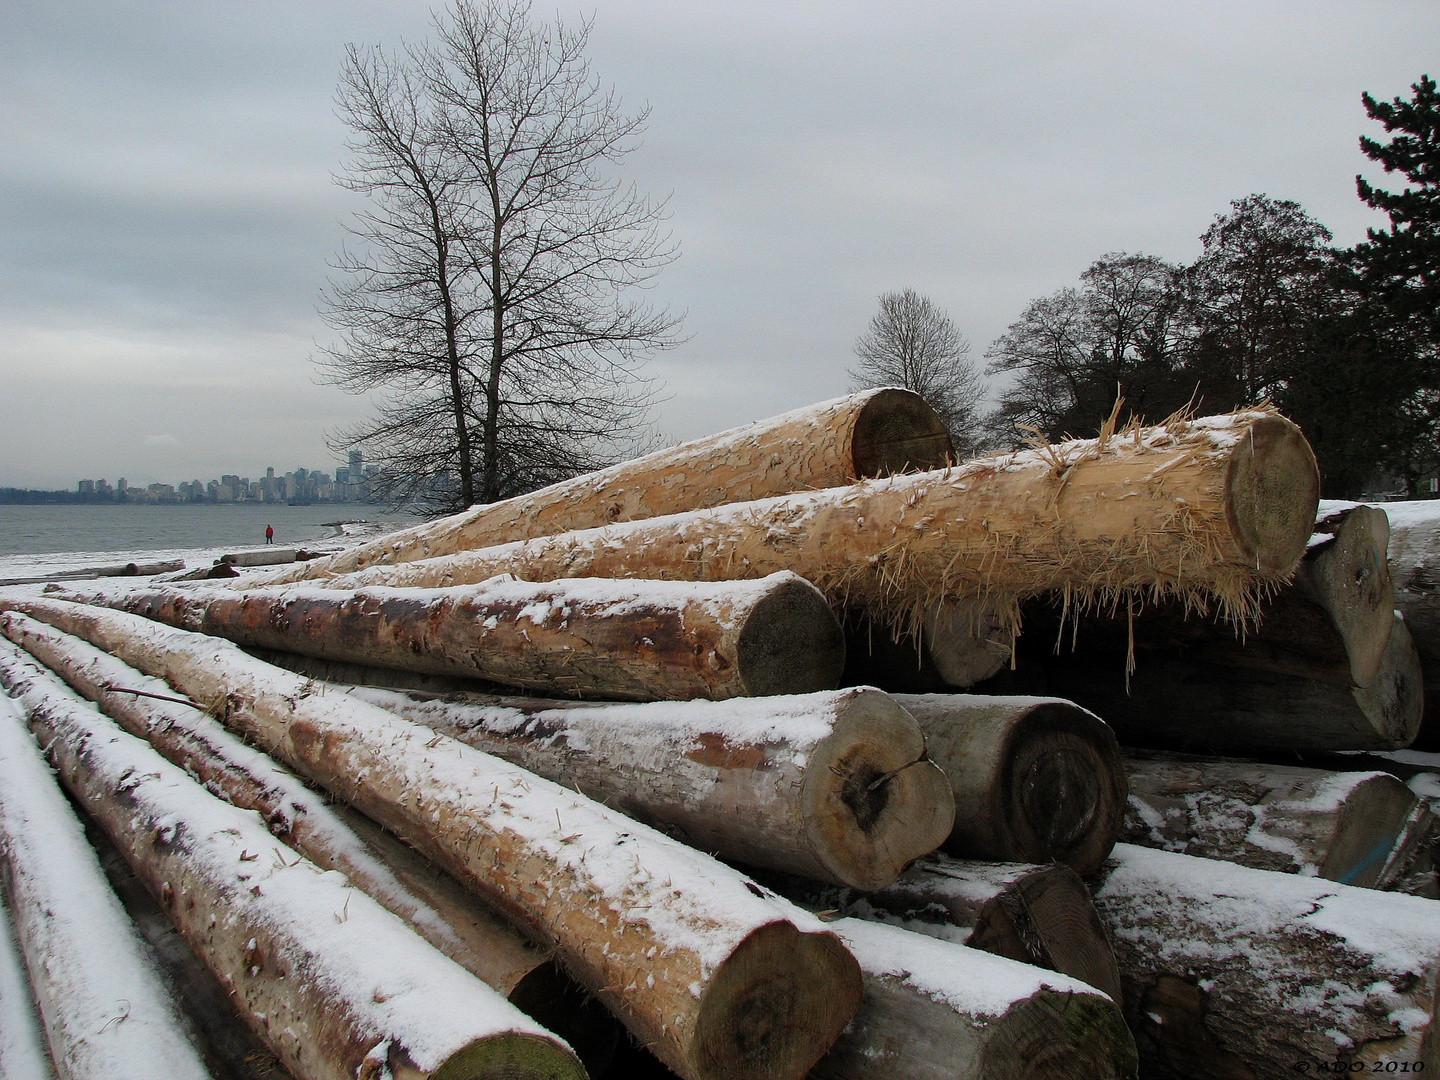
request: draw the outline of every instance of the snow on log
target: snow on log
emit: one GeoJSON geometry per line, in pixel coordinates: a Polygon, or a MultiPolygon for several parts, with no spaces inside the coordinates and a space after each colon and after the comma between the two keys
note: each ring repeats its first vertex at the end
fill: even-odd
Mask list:
{"type": "Polygon", "coordinates": [[[818,586],[836,607],[855,606],[874,619],[915,630],[945,600],[992,600],[1012,624],[1017,599],[1048,592],[1064,592],[1079,601],[1111,604],[1132,593],[1184,596],[1239,617],[1250,614],[1261,584],[1287,576],[1303,553],[1313,522],[1319,478],[1310,448],[1293,423],[1265,410],[1170,424],[971,461],[956,467],[570,533],[400,565],[375,567],[331,580],[330,587],[402,586],[437,587],[477,582],[505,572],[530,581],[577,577],[713,580],[755,578],[790,569],[818,586]]]}
{"type": "Polygon", "coordinates": [[[766,881],[793,900],[813,910],[886,923],[1060,973],[1087,983],[1120,1001],[1120,985],[1115,960],[1083,880],[1073,869],[1057,863],[1039,865],[962,860],[936,853],[917,860],[890,887],[870,892],[819,884],[789,875],[772,875],[766,881]]]}
{"type": "Polygon", "coordinates": [[[1402,613],[1415,644],[1422,670],[1426,704],[1424,726],[1414,745],[1419,749],[1440,750],[1440,501],[1429,500],[1416,502],[1387,503],[1382,506],[1390,521],[1389,571],[1395,585],[1397,609],[1402,613]]]}
{"type": "Polygon", "coordinates": [[[1012,634],[1006,605],[990,601],[961,601],[947,598],[930,609],[918,631],[909,634],[875,622],[861,613],[848,613],[844,621],[846,632],[846,665],[844,681],[847,685],[865,684],[896,692],[919,693],[965,689],[995,675],[1012,660],[1012,634]]]}
{"type": "Polygon", "coordinates": [[[1086,876],[1098,869],[1116,839],[1125,809],[1125,777],[1114,733],[1102,720],[1067,700],[959,694],[897,695],[895,700],[920,723],[929,757],[947,774],[955,796],[955,823],[945,851],[958,856],[1007,862],[1064,862],[1086,876]]]}
{"type": "Polygon", "coordinates": [[[627,704],[597,704],[463,694],[434,695],[356,688],[350,694],[586,794],[621,812],[674,833],[691,846],[731,860],[866,889],[888,885],[912,859],[936,849],[950,834],[955,803],[945,774],[926,758],[925,739],[915,721],[885,693],[867,688],[740,701],[627,704]]]}
{"type": "Polygon", "coordinates": [[[0,866],[5,895],[45,1027],[51,1057],[62,1080],[153,1080],[156,1062],[164,1062],[168,1080],[208,1080],[209,1074],[188,1036],[144,944],[107,881],[81,825],[25,725],[21,706],[4,692],[0,694],[0,866]]]}
{"type": "Polygon", "coordinates": [[[1136,1077],[1137,1061],[1134,1043],[1115,1002],[1078,980],[892,926],[854,919],[841,919],[830,924],[855,955],[865,973],[865,993],[859,1012],[831,1051],[810,1074],[817,1080],[930,1080],[937,1077],[972,1080],[996,1077],[1063,1077],[1067,1080],[1118,1080],[1136,1077]]]}
{"type": "Polygon", "coordinates": [[[586,1006],[584,994],[546,954],[452,883],[438,881],[433,867],[358,814],[333,806],[268,756],[252,748],[192,704],[176,699],[168,684],[145,675],[83,641],[17,612],[0,613],[0,630],[131,733],[148,741],[163,755],[233,805],[260,813],[273,834],[325,870],[337,870],[436,948],[566,1040],[594,1072],[613,1049],[619,1032],[604,1010],[586,1006]]]}
{"type": "MultiPolygon", "coordinates": [[[[50,1060],[30,981],[14,937],[12,922],[4,901],[0,896],[0,1075],[10,1080],[55,1080],[55,1073],[50,1060]]],[[[0,713],[11,707],[0,702],[0,713]]]]}
{"type": "Polygon", "coordinates": [[[310,565],[251,579],[265,585],[344,574],[370,565],[401,563],[531,538],[802,491],[846,485],[858,479],[945,466],[953,457],[953,445],[942,420],[918,395],[895,387],[859,392],[663,450],[507,500],[471,508],[440,520],[397,532],[310,565]]]}
{"type": "Polygon", "coordinates": [[[1256,1080],[1293,1075],[1302,1061],[1310,1071],[1419,1072],[1440,1069],[1440,1033],[1435,1030],[1437,974],[1440,970],[1440,901],[1364,889],[1120,843],[1095,895],[1095,906],[1115,948],[1124,991],[1124,1008],[1149,1076],[1164,1078],[1219,1076],[1256,1080]]]}
{"type": "Polygon", "coordinates": [[[584,1080],[585,1070],[566,1046],[495,992],[429,946],[337,872],[325,871],[275,840],[258,815],[220,801],[144,741],[123,731],[54,677],[27,663],[15,645],[0,647],[0,680],[24,705],[33,729],[69,790],[113,842],[282,1063],[306,1080],[344,1080],[391,1075],[485,1079],[500,1073],[539,1080],[584,1080]]]}
{"type": "Polygon", "coordinates": [[[225,722],[406,840],[556,948],[567,969],[626,1023],[632,1032],[687,1080],[798,1080],[832,1043],[859,1005],[861,979],[853,959],[820,922],[711,858],[542,778],[382,710],[250,658],[232,644],[167,627],[122,612],[44,599],[5,596],[0,606],[17,609],[81,637],[224,715],[225,722]]]}
{"type": "Polygon", "coordinates": [[[712,583],[582,580],[535,583],[500,577],[474,586],[420,590],[375,588],[352,592],[294,587],[237,592],[233,589],[153,588],[66,597],[112,606],[175,626],[225,638],[244,645],[348,662],[484,680],[554,694],[646,701],[803,693],[837,687],[843,671],[845,642],[838,622],[820,591],[792,573],[778,573],[760,580],[712,583]]]}
{"type": "Polygon", "coordinates": [[[1268,870],[1314,876],[1367,888],[1392,889],[1435,825],[1429,811],[1401,780],[1384,772],[1340,772],[1248,762],[1167,756],[1131,756],[1124,758],[1130,794],[1121,838],[1126,842],[1268,870]]]}

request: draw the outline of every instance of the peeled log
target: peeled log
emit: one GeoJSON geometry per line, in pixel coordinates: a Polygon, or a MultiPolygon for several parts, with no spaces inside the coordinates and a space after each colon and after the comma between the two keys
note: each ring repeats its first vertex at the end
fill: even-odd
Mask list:
{"type": "Polygon", "coordinates": [[[548,693],[646,701],[803,693],[837,687],[844,667],[844,642],[840,625],[820,592],[793,573],[778,573],[758,581],[705,583],[587,580],[535,583],[501,578],[459,588],[417,590],[369,589],[352,592],[298,587],[237,592],[233,589],[155,588],[68,597],[111,606],[178,627],[228,639],[247,646],[445,676],[476,678],[548,693]]]}
{"type": "Polygon", "coordinates": [[[165,1062],[167,1076],[176,1080],[206,1080],[210,1077],[148,955],[147,950],[109,884],[75,814],[25,724],[21,704],[0,691],[0,877],[44,1026],[51,1059],[63,1080],[152,1080],[155,1062],[165,1062]]]}
{"type": "Polygon", "coordinates": [[[250,747],[199,708],[175,698],[167,683],[147,676],[85,642],[16,612],[0,613],[0,632],[66,681],[70,687],[232,805],[258,812],[273,834],[323,869],[337,871],[431,944],[573,1046],[588,1068],[598,1075],[617,1042],[618,1026],[598,1007],[586,1004],[584,993],[539,949],[461,890],[451,878],[441,880],[425,860],[355,812],[333,806],[272,759],[250,747]]]}
{"type": "Polygon", "coordinates": [[[1042,865],[969,861],[935,853],[917,860],[889,887],[868,893],[777,875],[770,881],[784,894],[814,911],[889,923],[913,931],[1070,976],[1121,1000],[1116,962],[1082,879],[1074,870],[1056,863],[1042,865]]]}
{"type": "Polygon", "coordinates": [[[856,606],[871,618],[916,627],[944,600],[994,600],[1012,621],[1015,600],[1052,591],[1101,601],[1134,593],[1201,597],[1238,616],[1248,611],[1261,584],[1286,576],[1303,553],[1314,519],[1319,477],[1310,448],[1294,425],[1271,412],[1251,411],[972,461],[958,467],[565,534],[340,576],[329,587],[403,586],[434,587],[473,583],[507,572],[526,580],[589,577],[709,580],[756,578],[787,569],[819,586],[835,607],[856,606]]]}
{"type": "Polygon", "coordinates": [[[926,758],[925,739],[914,720],[885,693],[863,689],[720,703],[591,704],[465,694],[435,695],[355,688],[350,694],[577,790],[625,814],[672,832],[691,846],[726,859],[871,890],[890,884],[910,861],[937,848],[950,834],[955,806],[945,774],[926,758]]]}
{"type": "Polygon", "coordinates": [[[0,896],[0,1074],[12,1080],[56,1080],[34,998],[31,984],[18,948],[4,898],[0,896]]]}
{"type": "Polygon", "coordinates": [[[953,445],[942,420],[919,396],[896,387],[851,394],[667,449],[506,500],[470,508],[458,514],[392,534],[309,565],[255,579],[262,584],[278,584],[351,572],[370,565],[403,563],[498,544],[808,490],[847,485],[858,479],[941,467],[953,460],[953,445]]]}
{"type": "Polygon", "coordinates": [[[289,1070],[310,1080],[343,1080],[384,1074],[448,1080],[487,1080],[497,1074],[537,1080],[584,1080],[586,1072],[568,1048],[489,988],[437,952],[338,873],[328,873],[276,842],[257,815],[222,802],[143,741],[126,733],[58,681],[20,659],[24,654],[8,643],[0,653],[0,679],[24,704],[31,726],[68,790],[105,832],[269,1047],[289,1070]]]}
{"type": "Polygon", "coordinates": [[[1069,1080],[1119,1080],[1136,1077],[1137,1061],[1134,1043],[1116,1004],[1081,982],[949,942],[940,941],[899,928],[855,919],[842,919],[830,924],[858,959],[865,973],[865,995],[859,1012],[835,1046],[810,1074],[819,1080],[909,1080],[1054,1077],[1069,1080]]]}
{"type": "Polygon", "coordinates": [[[1095,906],[1114,946],[1124,989],[1124,1007],[1147,1073],[1158,1080],[1224,1077],[1233,1080],[1265,1080],[1294,1074],[1297,1061],[1317,1072],[1360,1063],[1354,1072],[1428,1072],[1440,1067],[1440,1034],[1435,1031],[1437,976],[1440,971],[1440,901],[1364,889],[1120,844],[1095,895],[1095,906]]]}
{"type": "Polygon", "coordinates": [[[1126,756],[1129,800],[1122,837],[1126,842],[1268,870],[1314,876],[1366,888],[1393,889],[1434,826],[1432,816],[1405,784],[1385,772],[1337,772],[1245,762],[1184,758],[1126,756]]]}
{"type": "Polygon", "coordinates": [[[895,700],[916,719],[924,733],[927,752],[947,775],[955,796],[955,826],[944,848],[951,854],[969,858],[1011,862],[1064,862],[1086,876],[1098,869],[1116,840],[1124,813],[1126,793],[1124,772],[1114,734],[1102,720],[1067,700],[955,694],[897,695],[895,700]]]}
{"type": "Polygon", "coordinates": [[[712,859],[530,773],[385,712],[247,657],[232,645],[118,612],[58,601],[6,596],[2,604],[79,635],[218,712],[257,743],[393,831],[555,947],[568,970],[685,1080],[798,1080],[832,1043],[859,1005],[861,978],[852,958],[822,924],[712,859]]]}

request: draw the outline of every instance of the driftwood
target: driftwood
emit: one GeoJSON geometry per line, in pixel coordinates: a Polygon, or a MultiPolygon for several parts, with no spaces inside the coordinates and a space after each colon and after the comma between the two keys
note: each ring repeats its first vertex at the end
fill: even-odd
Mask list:
{"type": "Polygon", "coordinates": [[[114,566],[97,567],[57,572],[52,574],[0,580],[0,586],[7,586],[44,583],[65,580],[79,580],[109,577],[124,577],[147,576],[182,570],[185,564],[182,560],[167,560],[151,563],[130,563],[114,566]]]}
{"type": "Polygon", "coordinates": [[[1122,836],[1126,842],[1273,871],[1303,874],[1368,888],[1393,889],[1415,858],[1415,849],[1427,843],[1435,823],[1429,811],[1401,780],[1384,772],[1338,772],[1237,761],[1130,755],[1125,761],[1130,796],[1122,836]]]}
{"type": "Polygon", "coordinates": [[[1052,592],[1065,592],[1080,602],[1111,603],[1133,594],[1188,597],[1199,603],[1215,603],[1235,618],[1249,613],[1262,584],[1286,576],[1303,553],[1314,519],[1318,478],[1312,453],[1296,427],[1272,412],[1250,412],[1172,424],[968,462],[958,467],[565,534],[400,565],[375,567],[331,580],[331,587],[460,585],[510,572],[526,580],[587,577],[707,580],[755,578],[788,569],[816,584],[836,606],[854,606],[875,620],[917,629],[944,600],[995,602],[1009,626],[1017,599],[1052,592]]]}
{"type": "Polygon", "coordinates": [[[1420,1072],[1440,1069],[1440,1033],[1435,1030],[1437,976],[1440,972],[1440,902],[1238,866],[1121,844],[1095,895],[1095,906],[1115,948],[1124,991],[1124,1007],[1148,1075],[1158,1078],[1262,1080],[1308,1071],[1420,1072]]]}
{"type": "Polygon", "coordinates": [[[64,602],[5,597],[3,604],[77,634],[211,709],[260,745],[387,827],[556,947],[567,968],[665,1062],[687,1079],[797,1080],[827,1049],[859,1006],[860,973],[838,940],[808,915],[711,859],[557,785],[343,694],[336,694],[244,655],[235,646],[117,612],[64,602]]]}
{"type": "Polygon", "coordinates": [[[929,756],[948,776],[955,795],[955,825],[944,849],[957,856],[1011,862],[1064,862],[1086,875],[1097,870],[1115,842],[1124,812],[1126,792],[1124,772],[1114,734],[1099,718],[1070,702],[1057,699],[939,694],[896,696],[897,702],[920,722],[929,756]]]}
{"type": "Polygon", "coordinates": [[[1119,1080],[1136,1077],[1137,1061],[1134,1043],[1116,1004],[1081,982],[949,942],[940,941],[899,928],[855,919],[842,919],[831,924],[857,958],[865,973],[865,996],[858,1014],[833,1048],[810,1075],[818,1080],[927,1080],[940,1076],[968,1080],[1008,1076],[1061,1077],[1082,1080],[1119,1080]]]}
{"type": "Polygon", "coordinates": [[[276,584],[351,572],[370,565],[401,563],[541,536],[814,489],[842,486],[859,479],[944,466],[953,458],[953,447],[943,422],[923,400],[909,391],[890,388],[864,391],[660,451],[515,498],[468,509],[459,514],[384,537],[303,568],[265,576],[264,584],[276,584]]]}
{"type": "Polygon", "coordinates": [[[152,1080],[156,1062],[164,1062],[167,1076],[180,1080],[208,1080],[209,1075],[147,953],[147,949],[109,885],[80,824],[26,727],[20,703],[0,692],[0,878],[42,1018],[52,1060],[63,1080],[152,1080]]]}
{"type": "Polygon", "coordinates": [[[217,562],[222,565],[249,567],[268,566],[296,562],[300,554],[296,549],[272,547],[224,554],[217,562]]]}
{"type": "Polygon", "coordinates": [[[1414,744],[1417,749],[1440,751],[1440,500],[1387,506],[1383,509],[1391,516],[1388,567],[1395,586],[1397,608],[1403,615],[1414,640],[1422,672],[1426,704],[1424,724],[1414,744]]]}
{"type": "Polygon", "coordinates": [[[20,954],[4,899],[0,896],[0,1074],[11,1080],[56,1080],[29,977],[20,954]]]}
{"type": "Polygon", "coordinates": [[[1079,979],[1120,1001],[1120,982],[1115,960],[1083,880],[1074,870],[1057,863],[1042,865],[969,861],[935,853],[917,860],[890,887],[870,892],[823,885],[788,875],[774,875],[766,881],[797,902],[816,911],[888,923],[1079,979]]]}
{"type": "Polygon", "coordinates": [[[498,1072],[540,1080],[583,1080],[586,1072],[568,1048],[488,987],[427,946],[400,922],[337,874],[329,874],[275,841],[257,815],[223,803],[143,741],[121,730],[54,678],[23,662],[12,644],[0,653],[0,679],[23,702],[33,729],[70,792],[106,833],[277,1057],[294,1073],[316,1080],[346,1080],[389,1073],[416,1077],[486,1078],[498,1072]]]}
{"type": "Polygon", "coordinates": [[[168,685],[141,673],[79,639],[16,612],[0,614],[0,630],[131,733],[148,741],[163,755],[233,805],[259,813],[273,834],[323,869],[338,871],[436,948],[570,1043],[591,1073],[599,1074],[617,1042],[618,1027],[548,956],[420,857],[358,813],[333,807],[270,758],[248,746],[203,711],[176,697],[168,685]]]}
{"type": "Polygon", "coordinates": [[[867,889],[889,885],[910,861],[937,848],[951,832],[955,806],[945,774],[927,759],[921,728],[887,694],[864,688],[807,695],[721,703],[594,704],[456,694],[439,696],[356,689],[351,694],[576,790],[628,815],[668,830],[692,846],[731,860],[867,889]]]}
{"type": "Polygon", "coordinates": [[[476,678],[541,692],[634,700],[675,700],[798,693],[835,688],[843,671],[845,646],[839,624],[820,592],[792,573],[780,573],[758,581],[702,583],[583,580],[537,583],[500,579],[462,588],[425,590],[374,589],[349,592],[294,587],[237,593],[234,589],[159,588],[73,596],[249,646],[452,677],[476,678]]]}

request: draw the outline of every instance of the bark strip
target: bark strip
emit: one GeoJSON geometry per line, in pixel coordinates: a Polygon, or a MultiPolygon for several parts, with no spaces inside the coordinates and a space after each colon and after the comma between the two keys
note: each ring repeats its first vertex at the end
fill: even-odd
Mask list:
{"type": "Polygon", "coordinates": [[[550,782],[386,712],[254,660],[229,643],[162,626],[127,614],[68,602],[6,597],[3,604],[79,635],[196,700],[270,752],[393,831],[556,947],[568,970],[686,1080],[798,1080],[829,1046],[859,1006],[859,970],[838,940],[811,917],[715,861],[550,782]]]}
{"type": "Polygon", "coordinates": [[[814,489],[846,485],[860,479],[945,466],[953,457],[953,445],[942,421],[916,394],[895,387],[856,393],[663,450],[518,497],[468,509],[462,513],[390,535],[301,568],[264,576],[263,583],[274,584],[334,576],[372,565],[402,563],[548,535],[814,489]]]}
{"type": "Polygon", "coordinates": [[[731,703],[690,702],[610,705],[464,694],[435,695],[354,688],[350,694],[574,789],[630,816],[666,829],[697,849],[714,852],[726,859],[871,890],[891,883],[910,861],[938,847],[950,834],[955,805],[946,776],[925,757],[925,739],[915,721],[886,694],[865,688],[731,703]]]}
{"type": "Polygon", "coordinates": [[[837,687],[844,667],[845,644],[839,624],[820,592],[792,573],[778,573],[757,581],[710,583],[579,580],[536,583],[499,578],[475,586],[421,590],[367,589],[351,592],[306,588],[252,590],[167,588],[64,595],[86,602],[105,604],[171,625],[229,639],[245,646],[292,652],[319,658],[489,681],[552,694],[648,701],[803,693],[837,687]]]}

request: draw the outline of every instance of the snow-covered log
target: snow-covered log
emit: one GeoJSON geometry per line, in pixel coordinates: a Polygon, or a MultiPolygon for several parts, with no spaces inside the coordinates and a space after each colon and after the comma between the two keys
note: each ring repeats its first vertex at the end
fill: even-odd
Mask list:
{"type": "Polygon", "coordinates": [[[1168,424],[972,461],[956,467],[569,533],[398,565],[373,567],[332,579],[330,587],[400,586],[437,587],[479,582],[505,572],[532,581],[577,577],[713,580],[755,578],[790,569],[818,586],[836,606],[855,606],[876,620],[918,628],[943,600],[993,600],[1013,626],[1016,600],[1048,592],[1064,592],[1079,602],[1113,603],[1129,595],[1191,597],[1237,616],[1249,613],[1262,586],[1288,575],[1305,550],[1317,502],[1318,474],[1309,446],[1294,424],[1266,410],[1168,424]]]}
{"type": "Polygon", "coordinates": [[[169,1080],[208,1080],[209,1076],[135,928],[109,885],[79,821],[26,726],[20,703],[0,692],[0,870],[6,898],[44,1024],[51,1057],[61,1080],[153,1080],[156,1062],[163,1062],[169,1080]]]}
{"type": "Polygon", "coordinates": [[[687,1080],[800,1078],[836,1038],[859,1004],[860,972],[838,939],[810,916],[720,863],[574,792],[387,712],[247,657],[236,646],[115,611],[44,599],[5,596],[0,605],[20,610],[85,639],[178,689],[274,754],[393,831],[557,948],[568,970],[623,1020],[633,1033],[687,1080]]]}
{"type": "Polygon", "coordinates": [[[1427,750],[1440,750],[1440,501],[1427,501],[1386,504],[1383,508],[1390,520],[1389,570],[1395,586],[1397,608],[1403,615],[1416,647],[1422,669],[1426,703],[1425,722],[1414,746],[1427,750]]]}
{"type": "Polygon", "coordinates": [[[1073,869],[1057,863],[1041,865],[960,860],[938,853],[918,859],[890,886],[870,893],[816,883],[788,875],[775,875],[766,881],[792,899],[815,911],[888,923],[1076,978],[1120,1000],[1120,985],[1115,960],[1082,879],[1073,869]]]}
{"type": "Polygon", "coordinates": [[[340,1080],[381,1075],[482,1079],[500,1073],[539,1080],[584,1080],[585,1071],[568,1047],[488,987],[433,949],[338,873],[325,871],[274,839],[258,814],[223,803],[143,741],[125,732],[55,678],[21,659],[24,653],[7,643],[0,647],[0,679],[24,706],[33,729],[68,789],[111,839],[278,1058],[295,1074],[314,1080],[340,1080]]]}
{"type": "Polygon", "coordinates": [[[845,646],[841,627],[822,594],[794,573],[778,573],[757,581],[704,583],[594,580],[573,580],[537,583],[500,578],[472,586],[423,590],[369,589],[352,592],[294,587],[237,592],[227,588],[156,588],[65,596],[119,608],[179,627],[226,638],[240,644],[347,662],[484,680],[551,694],[647,701],[805,693],[837,687],[844,668],[845,646]]]}
{"type": "Polygon", "coordinates": [[[1419,731],[1424,706],[1420,662],[1403,619],[1392,614],[1392,629],[1375,679],[1366,687],[1354,687],[1309,676],[1239,665],[1214,665],[1181,654],[1141,656],[1127,683],[1124,652],[1117,649],[1099,654],[1087,649],[1085,627],[1079,633],[1080,649],[1040,658],[1046,691],[1070,698],[1104,717],[1125,744],[1217,753],[1395,749],[1409,746],[1419,731]]]}
{"type": "Polygon", "coordinates": [[[322,578],[372,565],[406,562],[519,540],[807,490],[846,485],[858,479],[944,466],[953,456],[953,446],[943,422],[918,395],[896,388],[863,391],[666,449],[521,496],[471,508],[453,516],[398,532],[304,567],[256,579],[262,585],[322,578]]]}
{"type": "Polygon", "coordinates": [[[958,694],[896,695],[896,701],[918,721],[924,735],[928,755],[948,776],[955,795],[955,824],[945,849],[961,857],[1014,862],[1064,862],[1085,875],[1096,871],[1116,840],[1125,808],[1125,776],[1114,734],[1102,720],[1070,702],[1057,699],[958,694]]]}
{"type": "Polygon", "coordinates": [[[1340,772],[1239,761],[1130,754],[1124,759],[1130,794],[1121,838],[1126,842],[1268,870],[1314,876],[1367,888],[1392,889],[1414,857],[1415,848],[1426,843],[1434,826],[1431,814],[1410,789],[1396,777],[1382,772],[1340,772]]]}
{"type": "MultiPolygon", "coordinates": [[[[14,937],[12,922],[4,901],[0,897],[0,1075],[10,1080],[56,1080],[46,1044],[30,981],[14,937]]],[[[9,708],[0,703],[0,711],[9,708]]]]}
{"type": "Polygon", "coordinates": [[[1440,971],[1440,901],[1364,889],[1120,843],[1095,895],[1095,906],[1114,946],[1124,989],[1125,1010],[1149,1076],[1168,1079],[1219,1076],[1265,1080],[1306,1071],[1431,1072],[1440,1067],[1440,1032],[1435,1031],[1437,976],[1440,971]]]}
{"type": "Polygon", "coordinates": [[[915,721],[885,693],[867,688],[740,701],[627,704],[598,704],[464,694],[435,695],[356,688],[350,694],[581,792],[632,817],[664,828],[694,847],[731,860],[866,889],[888,885],[912,859],[935,849],[950,835],[955,809],[947,776],[926,758],[925,739],[915,721]]]}
{"type": "Polygon", "coordinates": [[[618,1038],[616,1026],[604,1009],[587,1006],[584,993],[557,966],[546,951],[526,941],[519,932],[464,893],[452,879],[441,879],[426,861],[356,813],[334,807],[271,758],[249,746],[206,713],[176,696],[166,683],[143,674],[85,642],[17,612],[0,613],[0,633],[35,657],[132,734],[146,739],[168,759],[235,806],[259,812],[272,833],[323,869],[335,870],[406,923],[432,945],[570,1043],[596,1073],[618,1038]]]}
{"type": "Polygon", "coordinates": [[[1116,1003],[1078,980],[892,926],[848,918],[830,924],[855,955],[866,975],[862,1007],[837,1043],[810,1074],[817,1080],[980,1080],[1003,1077],[1065,1078],[1069,1080],[1121,1080],[1136,1077],[1137,1061],[1134,1043],[1116,1003]]]}

